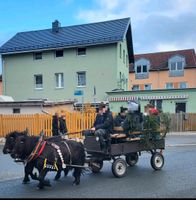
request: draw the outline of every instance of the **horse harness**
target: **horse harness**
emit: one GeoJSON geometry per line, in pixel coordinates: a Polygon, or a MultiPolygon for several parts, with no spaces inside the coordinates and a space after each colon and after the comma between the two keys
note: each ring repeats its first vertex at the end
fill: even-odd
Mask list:
{"type": "MultiPolygon", "coordinates": [[[[62,141],[66,146],[68,150],[70,156],[69,157],[69,164],[65,164],[64,161],[62,153],[60,147],[56,144],[55,143],[43,140],[42,136],[29,156],[24,162],[26,164],[33,160],[34,160],[40,156],[43,151],[45,147],[46,143],[52,146],[57,152],[61,160],[63,170],[64,169],[68,166],[66,165],[72,166],[72,156],[70,148],[66,141],[62,141]]],[[[47,164],[47,158],[45,158],[43,168],[45,168],[54,169],[58,171],[58,168],[56,162],[56,158],[54,164],[55,165],[51,165],[47,164]]]]}

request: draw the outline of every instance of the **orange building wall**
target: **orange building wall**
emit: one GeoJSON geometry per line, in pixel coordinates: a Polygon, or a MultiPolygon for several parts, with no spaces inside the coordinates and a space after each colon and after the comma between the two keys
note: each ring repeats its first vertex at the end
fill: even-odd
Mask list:
{"type": "Polygon", "coordinates": [[[187,84],[187,88],[195,88],[196,86],[196,69],[185,69],[184,72],[184,76],[174,77],[169,77],[169,71],[162,71],[156,72],[158,71],[149,72],[149,78],[147,79],[135,79],[135,73],[129,73],[129,90],[133,90],[131,89],[133,85],[140,85],[140,90],[144,88],[144,84],[152,84],[152,89],[165,89],[165,84],[167,83],[171,83],[171,81],[174,85],[174,88],[178,88],[178,83],[181,82],[186,82],[187,84]]]}

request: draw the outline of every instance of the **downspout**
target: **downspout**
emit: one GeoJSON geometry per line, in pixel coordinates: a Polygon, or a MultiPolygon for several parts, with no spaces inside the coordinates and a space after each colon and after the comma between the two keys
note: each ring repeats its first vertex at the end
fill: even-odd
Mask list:
{"type": "Polygon", "coordinates": [[[41,103],[41,112],[43,112],[45,114],[51,115],[51,114],[43,109],[43,105],[41,103]]]}
{"type": "Polygon", "coordinates": [[[2,68],[2,80],[3,88],[3,92],[2,90],[3,95],[6,95],[6,79],[5,76],[6,78],[5,73],[5,68],[4,70],[5,65],[4,67],[5,63],[3,56],[1,54],[2,68]]]}

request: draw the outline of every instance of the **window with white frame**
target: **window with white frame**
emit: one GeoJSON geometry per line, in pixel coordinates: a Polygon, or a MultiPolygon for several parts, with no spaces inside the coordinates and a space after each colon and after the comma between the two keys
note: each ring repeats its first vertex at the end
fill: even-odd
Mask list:
{"type": "Polygon", "coordinates": [[[168,89],[173,89],[174,87],[173,83],[166,83],[165,88],[168,89]]]}
{"type": "Polygon", "coordinates": [[[40,74],[36,75],[34,75],[34,77],[35,89],[43,89],[43,76],[40,74]]]}
{"type": "Polygon", "coordinates": [[[137,74],[142,73],[147,73],[147,65],[138,65],[136,68],[136,72],[137,74]]]}
{"type": "Polygon", "coordinates": [[[86,72],[84,71],[80,72],[77,72],[77,86],[86,86],[86,72]]]}
{"type": "Polygon", "coordinates": [[[55,73],[56,89],[57,88],[63,88],[64,86],[64,80],[63,73],[55,73]]]}
{"type": "Polygon", "coordinates": [[[144,87],[145,90],[151,90],[152,89],[152,85],[150,84],[145,84],[144,87]]]}
{"type": "Polygon", "coordinates": [[[182,61],[177,61],[179,62],[171,62],[171,71],[174,71],[183,70],[183,65],[182,61]]]}
{"type": "Polygon", "coordinates": [[[179,84],[179,88],[187,88],[187,83],[185,82],[180,82],[179,84]]]}
{"type": "Polygon", "coordinates": [[[170,71],[180,71],[184,70],[185,62],[185,57],[180,55],[177,55],[173,56],[168,60],[169,66],[170,71]]]}

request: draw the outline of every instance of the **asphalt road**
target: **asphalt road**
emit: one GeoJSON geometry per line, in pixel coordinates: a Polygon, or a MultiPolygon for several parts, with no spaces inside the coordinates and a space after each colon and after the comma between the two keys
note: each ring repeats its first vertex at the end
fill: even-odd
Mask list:
{"type": "Polygon", "coordinates": [[[128,167],[126,176],[122,178],[115,178],[111,171],[111,163],[107,161],[104,161],[104,166],[99,174],[92,174],[91,172],[87,172],[81,178],[81,183],[78,187],[72,185],[73,180],[72,173],[68,173],[68,177],[63,177],[58,181],[53,181],[55,174],[54,172],[50,172],[47,177],[51,180],[52,187],[47,187],[41,191],[36,189],[37,182],[33,181],[26,185],[22,185],[23,165],[16,164],[8,155],[2,155],[2,145],[0,151],[0,198],[81,198],[196,198],[196,136],[166,136],[166,148],[164,152],[165,163],[161,171],[156,171],[153,170],[150,164],[150,159],[151,155],[149,153],[143,152],[136,166],[132,167],[128,167]]]}

